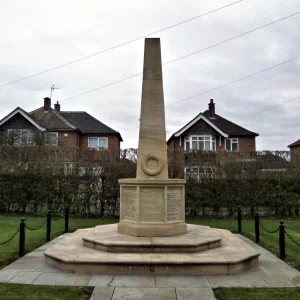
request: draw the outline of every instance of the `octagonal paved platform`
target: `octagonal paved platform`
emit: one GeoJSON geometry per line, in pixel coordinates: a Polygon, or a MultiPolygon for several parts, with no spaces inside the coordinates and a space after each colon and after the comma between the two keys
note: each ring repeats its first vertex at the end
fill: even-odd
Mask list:
{"type": "Polygon", "coordinates": [[[194,225],[189,226],[189,229],[187,233],[182,235],[166,237],[136,237],[117,233],[115,225],[109,225],[107,226],[98,226],[90,230],[88,233],[83,236],[83,245],[90,248],[107,252],[130,253],[184,253],[199,252],[219,247],[222,239],[221,235],[219,231],[203,225],[203,230],[199,230],[199,227],[194,225]]]}
{"type": "MultiPolygon", "coordinates": [[[[207,226],[192,225],[188,225],[188,232],[191,238],[198,236],[207,237],[210,233],[214,233],[216,238],[221,236],[220,247],[200,252],[180,253],[150,253],[146,252],[140,253],[134,253],[126,252],[122,253],[110,252],[84,246],[84,241],[95,245],[94,241],[109,239],[109,233],[117,233],[117,224],[113,224],[92,228],[78,230],[60,242],[46,250],[44,253],[48,264],[64,271],[83,274],[147,274],[162,275],[173,274],[180,275],[236,274],[240,273],[258,264],[259,252],[247,244],[227,230],[213,229],[207,226]],[[92,243],[91,238],[97,231],[103,234],[95,237],[92,243]]],[[[168,237],[166,241],[169,245],[173,242],[175,246],[179,243],[180,239],[187,244],[187,234],[173,237],[174,241],[168,237]]],[[[128,247],[128,240],[122,234],[118,242],[115,234],[114,243],[120,245],[125,242],[128,247]]],[[[159,244],[163,238],[150,238],[150,241],[145,240],[147,249],[151,240],[154,246],[159,244]]],[[[132,242],[133,248],[138,246],[132,242]]],[[[200,244],[201,240],[193,242],[200,244]]]]}

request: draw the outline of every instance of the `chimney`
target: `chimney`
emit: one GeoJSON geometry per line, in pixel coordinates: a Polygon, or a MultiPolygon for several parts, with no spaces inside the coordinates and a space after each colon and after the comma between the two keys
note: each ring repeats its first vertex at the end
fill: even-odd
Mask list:
{"type": "Polygon", "coordinates": [[[48,112],[51,106],[51,99],[49,97],[45,97],[47,98],[44,98],[44,111],[47,112],[48,112]]]}
{"type": "Polygon", "coordinates": [[[60,112],[60,105],[58,101],[56,102],[58,103],[54,104],[54,107],[55,111],[60,112]]]}
{"type": "Polygon", "coordinates": [[[209,108],[209,116],[213,118],[215,117],[215,102],[214,104],[213,99],[210,99],[210,103],[208,104],[209,108]]]}

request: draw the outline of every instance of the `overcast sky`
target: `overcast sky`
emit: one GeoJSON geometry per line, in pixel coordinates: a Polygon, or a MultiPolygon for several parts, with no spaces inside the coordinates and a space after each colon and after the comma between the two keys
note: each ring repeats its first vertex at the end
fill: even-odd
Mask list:
{"type": "MultiPolygon", "coordinates": [[[[100,51],[229,4],[236,0],[129,0],[88,0],[84,1],[72,0],[0,0],[0,85],[13,81],[100,51]]],[[[239,38],[167,65],[163,67],[165,104],[170,106],[166,108],[167,138],[200,113],[206,111],[210,97],[216,102],[216,113],[234,122],[275,105],[300,96],[299,71],[300,59],[291,62],[266,72],[203,95],[171,105],[173,103],[267,68],[300,55],[300,14],[239,38]]],[[[124,140],[121,148],[138,146],[138,117],[123,122],[119,121],[139,114],[142,82],[142,76],[138,76],[71,100],[63,100],[121,79],[142,71],[144,39],[140,40],[79,62],[29,79],[0,88],[0,120],[18,106],[27,111],[43,106],[43,98],[50,95],[50,87],[54,84],[61,89],[54,91],[52,102],[61,101],[62,110],[86,111],[107,125],[120,132],[124,140]]],[[[164,63],[289,15],[300,11],[300,0],[245,0],[232,6],[154,35],[161,38],[162,58],[164,63]]],[[[259,134],[257,141],[257,150],[287,150],[287,145],[300,138],[299,99],[236,123],[259,134]]]]}

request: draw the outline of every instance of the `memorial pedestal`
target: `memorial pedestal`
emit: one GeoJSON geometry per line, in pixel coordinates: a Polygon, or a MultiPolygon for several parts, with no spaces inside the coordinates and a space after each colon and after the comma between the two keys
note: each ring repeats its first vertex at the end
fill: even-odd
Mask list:
{"type": "Polygon", "coordinates": [[[186,233],[187,229],[185,221],[185,186],[186,180],[182,179],[135,179],[120,179],[120,221],[118,225],[118,233],[134,236],[142,236],[146,237],[153,236],[172,236],[186,233]]]}

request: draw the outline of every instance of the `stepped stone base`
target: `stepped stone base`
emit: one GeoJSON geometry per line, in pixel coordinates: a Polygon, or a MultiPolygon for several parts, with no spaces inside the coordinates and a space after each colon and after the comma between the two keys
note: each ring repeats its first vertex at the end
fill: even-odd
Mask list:
{"type": "MultiPolygon", "coordinates": [[[[100,243],[97,242],[97,237],[91,242],[91,235],[101,227],[102,233],[117,231],[117,224],[99,226],[88,229],[80,229],[44,252],[45,257],[48,264],[66,272],[71,272],[83,274],[141,274],[164,275],[197,275],[220,274],[237,274],[257,265],[259,262],[258,258],[260,254],[254,249],[239,238],[227,230],[215,229],[205,226],[191,225],[187,225],[188,234],[197,235],[196,232],[200,235],[206,231],[217,234],[223,239],[220,242],[220,247],[200,252],[186,253],[147,253],[147,251],[142,253],[132,253],[126,252],[122,253],[110,252],[106,251],[120,247],[118,250],[121,250],[122,239],[117,243],[118,238],[115,235],[115,242],[111,242],[105,241],[105,236],[99,237],[100,243]],[[109,247],[104,251],[96,248],[102,243],[109,247]],[[86,248],[82,243],[90,243],[86,248]],[[93,244],[95,248],[90,248],[93,244]]],[[[159,239],[165,239],[162,237],[151,239],[151,245],[159,245],[159,239]]],[[[129,248],[137,249],[136,244],[133,240],[129,248]]],[[[174,248],[176,246],[175,240],[180,237],[184,239],[184,235],[174,237],[174,248]]],[[[128,240],[123,240],[125,244],[125,248],[128,247],[128,240]]],[[[168,242],[163,242],[165,249],[168,242]]],[[[146,244],[150,242],[144,241],[146,244]]],[[[171,243],[169,239],[170,248],[171,243]]]]}
{"type": "Polygon", "coordinates": [[[97,226],[86,234],[83,238],[83,245],[90,248],[108,252],[125,253],[186,253],[199,252],[218,247],[220,247],[220,243],[222,238],[220,233],[216,230],[204,226],[205,230],[199,230],[198,226],[191,226],[188,233],[176,236],[164,237],[138,237],[121,234],[115,231],[115,226],[97,226]]]}

